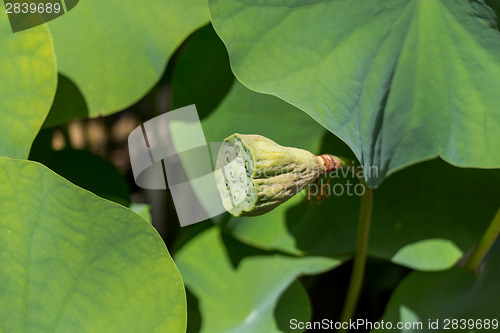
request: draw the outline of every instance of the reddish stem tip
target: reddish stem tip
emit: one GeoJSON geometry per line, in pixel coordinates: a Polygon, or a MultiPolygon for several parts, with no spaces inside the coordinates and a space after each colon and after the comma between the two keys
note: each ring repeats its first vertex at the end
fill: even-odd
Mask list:
{"type": "Polygon", "coordinates": [[[332,155],[328,154],[324,154],[319,156],[323,161],[324,163],[325,168],[323,173],[327,173],[338,170],[339,169],[341,165],[341,161],[339,159],[332,155]]]}

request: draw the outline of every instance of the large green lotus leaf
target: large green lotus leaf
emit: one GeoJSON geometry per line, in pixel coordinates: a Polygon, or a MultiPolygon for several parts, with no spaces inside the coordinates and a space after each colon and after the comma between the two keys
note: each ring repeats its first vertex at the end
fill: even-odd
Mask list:
{"type": "Polygon", "coordinates": [[[22,32],[12,33],[7,15],[3,9],[0,13],[0,155],[15,158],[27,158],[32,143],[47,116],[55,94],[57,83],[57,72],[53,48],[52,40],[45,26],[39,26],[22,32]]]}
{"type": "Polygon", "coordinates": [[[200,332],[234,333],[281,332],[284,325],[283,318],[304,318],[304,296],[298,295],[296,290],[289,290],[283,295],[299,274],[313,274],[327,270],[339,265],[341,260],[323,257],[308,257],[302,258],[264,252],[246,246],[230,238],[223,238],[218,227],[214,227],[204,231],[183,246],[175,255],[175,259],[186,285],[198,301],[202,320],[200,332]],[[283,308],[275,308],[279,303],[283,308]]]}
{"type": "Polygon", "coordinates": [[[75,83],[85,97],[90,117],[110,114],[125,108],[143,97],[160,78],[170,57],[183,40],[194,30],[208,22],[208,14],[206,2],[202,0],[170,0],[166,1],[156,0],[149,1],[117,0],[102,1],[96,0],[85,0],[65,15],[48,23],[53,35],[59,71],[75,83]]]}
{"type": "Polygon", "coordinates": [[[206,118],[202,120],[202,125],[207,142],[221,142],[227,137],[234,133],[251,134],[258,134],[263,135],[275,141],[281,145],[296,147],[309,150],[314,153],[318,153],[322,138],[326,132],[319,125],[298,109],[273,96],[257,93],[247,88],[237,81],[235,81],[230,91],[218,107],[206,118]]]}
{"type": "Polygon", "coordinates": [[[213,29],[212,25],[207,25],[194,33],[188,40],[183,48],[179,58],[176,62],[172,78],[172,109],[180,108],[188,105],[195,104],[200,118],[203,118],[215,109],[230,89],[234,80],[230,67],[228,54],[222,42],[213,29]]]}
{"type": "MultiPolygon", "coordinates": [[[[428,331],[443,332],[447,331],[454,332],[488,332],[497,331],[499,326],[500,310],[498,303],[498,295],[500,295],[500,253],[496,253],[489,260],[484,271],[478,276],[458,267],[442,272],[414,272],[402,281],[392,296],[382,319],[386,322],[422,322],[424,329],[393,330],[397,332],[421,332],[428,331]],[[439,330],[429,330],[428,326],[429,320],[433,323],[437,320],[439,324],[439,330]],[[457,319],[456,326],[451,323],[445,328],[445,319],[457,319]],[[490,327],[486,328],[484,319],[490,319],[490,327]],[[496,330],[491,323],[491,319],[496,319],[496,330]],[[481,327],[476,324],[481,322],[481,327]],[[460,320],[465,319],[465,323],[460,320]]],[[[384,332],[387,330],[374,330],[371,332],[384,332]]]]}
{"type": "Polygon", "coordinates": [[[139,216],[127,208],[98,197],[72,184],[37,162],[0,158],[0,258],[2,265],[0,271],[0,321],[3,332],[180,332],[185,331],[186,319],[185,296],[180,276],[164,244],[155,229],[139,216]]]}
{"type": "MultiPolygon", "coordinates": [[[[421,270],[435,270],[446,269],[453,265],[462,254],[470,249],[479,239],[496,212],[500,195],[500,171],[455,168],[439,160],[434,160],[410,167],[388,178],[374,193],[374,206],[370,239],[368,251],[370,255],[389,260],[402,265],[421,270]]],[[[356,181],[348,177],[332,178],[330,190],[331,196],[319,204],[299,203],[307,198],[303,193],[268,214],[259,217],[241,218],[234,218],[225,226],[236,237],[246,243],[269,250],[279,250],[298,255],[335,255],[353,252],[357,227],[357,216],[359,208],[359,198],[355,195],[347,195],[347,181],[354,185],[356,181]]],[[[350,193],[355,193],[352,184],[350,193]]]]}
{"type": "Polygon", "coordinates": [[[366,176],[370,186],[376,187],[386,175],[411,164],[438,156],[455,166],[489,168],[500,167],[500,154],[496,153],[500,138],[500,120],[498,87],[500,82],[500,33],[495,28],[495,13],[483,3],[467,0],[308,1],[304,0],[209,0],[213,26],[229,51],[233,72],[242,83],[254,90],[275,95],[303,110],[322,125],[347,143],[365,168],[376,166],[380,172],[366,176]]]}

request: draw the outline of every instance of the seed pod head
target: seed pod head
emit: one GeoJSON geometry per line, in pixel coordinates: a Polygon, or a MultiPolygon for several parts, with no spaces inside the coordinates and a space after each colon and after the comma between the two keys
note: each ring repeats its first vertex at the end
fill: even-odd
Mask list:
{"type": "Polygon", "coordinates": [[[260,215],[268,212],[289,199],[315,181],[325,172],[332,169],[332,163],[338,168],[337,160],[330,155],[317,156],[305,150],[281,146],[268,138],[258,135],[248,135],[234,134],[225,139],[219,151],[216,164],[216,176],[217,184],[225,209],[235,216],[251,216],[260,215]]]}

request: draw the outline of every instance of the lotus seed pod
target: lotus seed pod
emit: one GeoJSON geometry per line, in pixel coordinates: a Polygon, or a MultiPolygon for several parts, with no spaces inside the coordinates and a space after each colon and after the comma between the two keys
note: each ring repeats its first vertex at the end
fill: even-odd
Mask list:
{"type": "Polygon", "coordinates": [[[225,209],[236,217],[243,216],[254,216],[263,214],[270,211],[282,203],[286,201],[315,181],[323,174],[339,167],[341,161],[330,155],[317,156],[305,150],[281,146],[268,138],[258,135],[248,135],[234,134],[225,139],[219,151],[216,164],[216,169],[222,172],[216,172],[217,184],[225,209]]]}

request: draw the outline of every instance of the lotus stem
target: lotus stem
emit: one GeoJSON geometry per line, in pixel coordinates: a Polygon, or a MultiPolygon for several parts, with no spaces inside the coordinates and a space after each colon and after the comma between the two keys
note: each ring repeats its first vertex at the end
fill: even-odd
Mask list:
{"type": "Polygon", "coordinates": [[[476,272],[480,268],[481,264],[491,248],[500,234],[500,209],[499,209],[493,219],[477,246],[474,250],[472,254],[467,261],[465,265],[466,269],[472,272],[476,272]]]}

